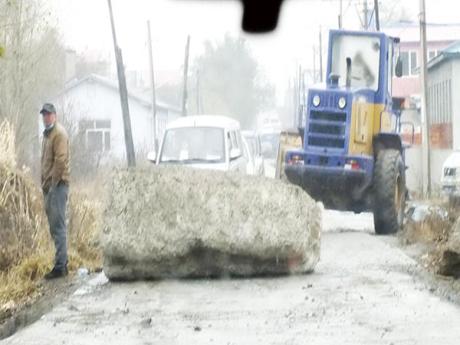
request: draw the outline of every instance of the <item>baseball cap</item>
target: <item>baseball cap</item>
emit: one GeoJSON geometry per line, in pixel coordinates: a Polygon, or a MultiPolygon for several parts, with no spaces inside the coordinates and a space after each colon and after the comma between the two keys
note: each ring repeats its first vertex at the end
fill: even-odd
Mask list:
{"type": "Polygon", "coordinates": [[[44,115],[44,114],[51,113],[56,113],[56,109],[54,105],[50,103],[45,103],[40,111],[40,113],[44,115]]]}

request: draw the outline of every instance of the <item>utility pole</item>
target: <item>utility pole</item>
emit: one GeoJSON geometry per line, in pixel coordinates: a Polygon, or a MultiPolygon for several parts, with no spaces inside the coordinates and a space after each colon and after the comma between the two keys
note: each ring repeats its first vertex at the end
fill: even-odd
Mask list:
{"type": "Polygon", "coordinates": [[[380,25],[379,8],[379,0],[374,0],[374,11],[376,26],[376,31],[380,31],[380,25]]]}
{"type": "Polygon", "coordinates": [[[136,165],[135,160],[135,153],[134,149],[131,125],[129,109],[128,98],[128,94],[127,90],[125,73],[121,50],[118,46],[117,41],[113,13],[112,9],[111,0],[108,0],[109,14],[110,15],[112,34],[113,38],[115,55],[117,67],[117,72],[119,85],[119,89],[122,112],[124,128],[124,134],[126,150],[127,157],[128,167],[133,167],[136,165]]]}
{"type": "Polygon", "coordinates": [[[151,32],[150,21],[147,21],[148,39],[149,62],[150,76],[151,85],[152,93],[152,113],[153,131],[153,135],[154,151],[157,152],[158,145],[157,132],[157,122],[156,99],[155,82],[154,73],[154,65],[153,60],[152,43],[151,32]]]}
{"type": "Polygon", "coordinates": [[[323,54],[322,43],[322,33],[321,28],[320,26],[319,35],[319,62],[320,78],[320,82],[323,82],[323,57],[322,52],[323,54]]]}
{"type": "Polygon", "coordinates": [[[424,177],[425,175],[423,186],[425,195],[430,196],[431,192],[431,166],[430,143],[430,122],[427,104],[427,66],[426,21],[426,13],[425,0],[420,0],[420,12],[419,16],[420,22],[420,40],[421,70],[420,76],[421,80],[421,117],[422,131],[423,165],[424,177]]]}
{"type": "Polygon", "coordinates": [[[367,31],[368,29],[368,7],[367,0],[363,0],[363,29],[367,31]]]}
{"type": "Polygon", "coordinates": [[[302,71],[302,67],[299,63],[298,70],[298,106],[296,110],[298,111],[301,105],[302,96],[301,95],[301,88],[302,86],[301,81],[302,71]]]}
{"type": "Polygon", "coordinates": [[[201,70],[197,69],[196,74],[196,101],[197,113],[199,116],[200,112],[200,76],[200,71],[201,70]]]}
{"type": "Polygon", "coordinates": [[[190,39],[190,35],[187,36],[187,41],[185,50],[184,65],[183,86],[182,108],[182,116],[187,116],[187,91],[188,71],[189,59],[190,39]]]}
{"type": "Polygon", "coordinates": [[[317,81],[316,64],[316,48],[313,44],[313,83],[316,83],[317,81]]]}
{"type": "Polygon", "coordinates": [[[342,29],[343,27],[343,0],[340,0],[339,3],[339,18],[338,16],[339,29],[342,29]]]}
{"type": "Polygon", "coordinates": [[[306,90],[305,81],[305,70],[302,70],[301,73],[301,106],[299,111],[298,118],[297,123],[298,121],[297,127],[302,127],[303,119],[303,114],[305,110],[306,101],[305,88],[306,90]]]}

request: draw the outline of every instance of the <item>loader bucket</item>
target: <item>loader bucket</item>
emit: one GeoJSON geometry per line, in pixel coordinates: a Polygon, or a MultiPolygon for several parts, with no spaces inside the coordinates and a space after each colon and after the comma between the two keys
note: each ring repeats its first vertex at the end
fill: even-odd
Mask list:
{"type": "Polygon", "coordinates": [[[114,175],[108,204],[104,215],[105,223],[103,238],[104,272],[111,280],[122,280],[235,275],[239,276],[309,272],[313,270],[319,258],[322,208],[298,187],[271,179],[212,171],[196,170],[181,166],[156,166],[152,169],[117,171],[114,175]]]}

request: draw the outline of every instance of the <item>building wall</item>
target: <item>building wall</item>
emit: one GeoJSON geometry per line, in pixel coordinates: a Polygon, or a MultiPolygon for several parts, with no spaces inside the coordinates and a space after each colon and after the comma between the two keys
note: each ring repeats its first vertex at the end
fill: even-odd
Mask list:
{"type": "MultiPolygon", "coordinates": [[[[422,158],[422,146],[413,146],[406,150],[406,165],[408,168],[406,171],[406,184],[410,192],[415,192],[420,193],[422,190],[423,173],[422,158]]],[[[431,179],[433,190],[439,189],[440,185],[442,170],[442,166],[447,157],[451,154],[452,150],[448,149],[431,149],[431,179]]]]}
{"type": "Polygon", "coordinates": [[[430,121],[430,133],[431,145],[433,148],[446,149],[452,149],[452,94],[452,82],[453,76],[452,69],[452,65],[449,61],[429,70],[427,84],[428,88],[427,92],[428,96],[428,114],[430,121]]]}
{"type": "Polygon", "coordinates": [[[452,117],[453,147],[455,149],[460,149],[460,96],[459,98],[460,92],[460,60],[451,60],[452,68],[452,117]]]}
{"type": "MultiPolygon", "coordinates": [[[[460,60],[453,59],[445,62],[436,67],[429,70],[428,77],[428,87],[429,93],[428,108],[431,124],[430,128],[431,160],[431,179],[432,185],[435,190],[439,188],[442,171],[442,166],[444,162],[453,150],[460,147],[460,98],[456,96],[460,93],[460,60]]],[[[414,190],[420,190],[422,185],[422,147],[417,139],[416,145],[406,151],[406,161],[409,168],[407,172],[407,181],[409,189],[414,190]]],[[[417,127],[421,125],[415,121],[419,115],[417,110],[406,110],[403,114],[403,120],[413,121],[417,127]]]]}

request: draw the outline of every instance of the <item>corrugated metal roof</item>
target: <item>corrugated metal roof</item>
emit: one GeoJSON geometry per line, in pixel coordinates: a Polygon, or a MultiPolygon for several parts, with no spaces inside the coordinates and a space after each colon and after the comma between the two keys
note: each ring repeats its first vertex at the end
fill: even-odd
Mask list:
{"type": "Polygon", "coordinates": [[[429,69],[431,69],[443,63],[452,59],[459,59],[460,57],[460,41],[456,41],[440,52],[436,57],[432,59],[428,62],[427,67],[429,69]]]}

